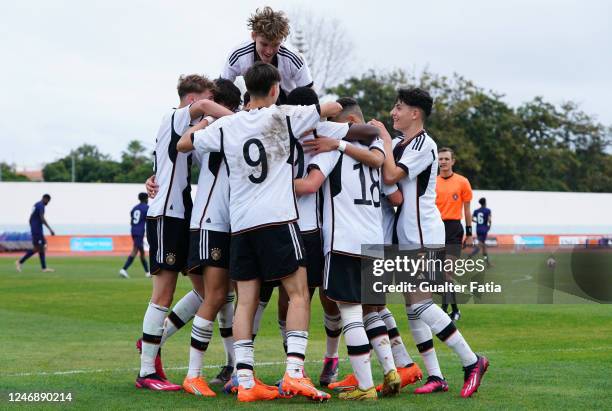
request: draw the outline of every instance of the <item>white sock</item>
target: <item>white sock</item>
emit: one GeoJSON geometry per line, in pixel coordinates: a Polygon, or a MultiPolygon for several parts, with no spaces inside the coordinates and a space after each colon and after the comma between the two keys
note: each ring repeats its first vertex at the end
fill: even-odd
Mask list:
{"type": "Polygon", "coordinates": [[[254,360],[254,351],[253,340],[239,340],[234,342],[234,350],[236,357],[236,374],[238,378],[238,383],[247,389],[252,388],[255,384],[253,372],[254,360]]]}
{"type": "Polygon", "coordinates": [[[408,353],[398,330],[397,325],[392,313],[386,307],[378,313],[384,322],[387,330],[396,367],[406,367],[413,364],[414,362],[408,353]]]}
{"type": "Polygon", "coordinates": [[[374,386],[372,375],[370,361],[370,347],[363,323],[363,314],[361,305],[357,304],[338,304],[341,315],[345,340],[351,365],[360,389],[365,390],[369,389],[374,386]]]}
{"type": "Polygon", "coordinates": [[[193,318],[203,301],[202,297],[194,290],[191,290],[177,302],[169,314],[164,323],[164,330],[161,343],[162,346],[167,339],[174,334],[193,318]]]}
{"type": "Polygon", "coordinates": [[[304,377],[304,364],[305,356],[308,340],[308,331],[287,331],[287,349],[286,372],[293,378],[300,378],[304,377]]]}
{"type": "Polygon", "coordinates": [[[420,319],[425,322],[438,337],[442,341],[446,343],[459,357],[464,367],[474,364],[478,359],[467,343],[450,318],[440,307],[435,304],[426,304],[415,304],[415,310],[421,307],[420,314],[420,319]]]}
{"type": "Polygon", "coordinates": [[[324,313],[324,323],[326,334],[326,352],[325,357],[330,358],[338,358],[338,352],[340,336],[342,332],[342,324],[341,317],[339,314],[335,316],[330,316],[324,313]]]}
{"type": "Polygon", "coordinates": [[[365,315],[363,319],[365,330],[371,346],[374,350],[385,375],[391,371],[396,369],[393,354],[391,348],[386,326],[377,312],[372,312],[365,315]]]}
{"type": "Polygon", "coordinates": [[[429,376],[443,377],[433,344],[433,336],[431,330],[427,324],[419,318],[412,308],[414,306],[408,306],[406,310],[411,331],[418,350],[423,360],[426,369],[429,376]]]}
{"type": "Polygon", "coordinates": [[[232,291],[227,294],[226,302],[222,307],[217,315],[219,330],[223,343],[226,356],[226,365],[234,367],[235,363],[235,358],[233,344],[234,341],[232,329],[233,323],[234,307],[233,303],[235,298],[235,293],[232,291]]]}
{"type": "Polygon", "coordinates": [[[257,308],[253,322],[253,326],[252,330],[253,338],[257,335],[260,325],[261,320],[265,309],[268,303],[268,301],[259,301],[259,304],[257,308]]]}
{"type": "Polygon", "coordinates": [[[213,333],[213,322],[196,315],[193,321],[192,327],[189,366],[187,377],[192,378],[200,376],[202,361],[204,353],[207,349],[213,333]]]}
{"type": "Polygon", "coordinates": [[[287,346],[287,335],[286,324],[286,320],[278,320],[279,329],[283,342],[283,344],[286,348],[287,346]]]}
{"type": "Polygon", "coordinates": [[[169,309],[150,302],[144,316],[143,323],[142,351],[141,360],[140,376],[143,377],[147,375],[155,373],[155,359],[158,353],[162,337],[164,320],[169,309]]]}

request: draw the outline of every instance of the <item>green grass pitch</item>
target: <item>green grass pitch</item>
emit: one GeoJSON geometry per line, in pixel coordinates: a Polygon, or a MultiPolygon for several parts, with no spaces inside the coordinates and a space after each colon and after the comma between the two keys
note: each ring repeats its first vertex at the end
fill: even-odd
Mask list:
{"type": "MultiPolygon", "coordinates": [[[[571,305],[464,305],[458,326],[474,350],[489,357],[491,366],[478,393],[471,399],[461,399],[462,373],[460,363],[444,344],[436,342],[440,363],[450,386],[449,393],[415,397],[408,388],[397,397],[367,404],[348,404],[334,398],[326,404],[314,404],[300,398],[253,404],[238,404],[235,398],[221,393],[214,399],[204,399],[183,393],[158,393],[136,389],[134,385],[139,359],[133,344],[141,332],[141,321],[150,293],[150,280],[144,277],[137,261],[130,270],[131,280],[121,280],[116,274],[124,259],[119,257],[50,258],[48,263],[58,271],[51,274],[41,274],[36,257],[28,262],[20,275],[14,271],[13,259],[0,257],[0,409],[34,408],[107,409],[259,409],[283,408],[336,410],[353,408],[386,409],[612,409],[612,306],[591,304],[571,305]],[[8,402],[10,392],[72,392],[72,402],[68,404],[39,403],[34,404],[8,402]]],[[[269,384],[282,376],[284,356],[276,322],[275,296],[262,320],[262,327],[256,341],[256,362],[265,363],[256,367],[258,376],[269,384]]],[[[189,326],[169,340],[163,351],[164,361],[171,381],[182,383],[188,360],[189,326]]],[[[307,358],[307,371],[317,381],[325,346],[320,305],[314,301],[307,358]]],[[[222,345],[216,331],[205,358],[205,376],[212,379],[224,359],[222,345]]],[[[402,305],[392,305],[393,310],[410,354],[423,366],[413,344],[402,305]]],[[[177,289],[177,299],[189,290],[189,280],[181,277],[177,289]]],[[[341,375],[350,370],[345,350],[341,345],[341,375]]],[[[381,381],[381,370],[373,356],[374,380],[381,381]]]]}

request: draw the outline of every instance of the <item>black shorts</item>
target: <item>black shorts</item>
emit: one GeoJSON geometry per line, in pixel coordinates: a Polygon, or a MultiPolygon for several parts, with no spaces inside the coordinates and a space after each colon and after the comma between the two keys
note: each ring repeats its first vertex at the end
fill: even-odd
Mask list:
{"type": "Polygon", "coordinates": [[[176,272],[181,272],[186,273],[189,244],[189,220],[176,218],[165,216],[160,216],[151,218],[147,217],[146,225],[147,237],[149,248],[150,271],[153,276],[163,269],[176,272]]]}
{"type": "Polygon", "coordinates": [[[480,243],[485,244],[487,238],[488,232],[489,231],[483,230],[481,231],[477,230],[477,238],[479,242],[480,243]]]}
{"type": "Polygon", "coordinates": [[[371,266],[374,260],[370,258],[364,258],[331,252],[326,255],[324,271],[324,291],[326,296],[334,301],[342,303],[362,303],[362,263],[364,270],[372,271],[371,266]]]}
{"type": "Polygon", "coordinates": [[[32,243],[34,247],[44,248],[47,242],[43,234],[34,234],[33,232],[32,237],[32,243]]]}
{"type": "Polygon", "coordinates": [[[446,246],[447,254],[460,258],[463,241],[464,233],[464,229],[460,221],[461,220],[444,220],[445,232],[445,242],[446,246]]]}
{"type": "Polygon", "coordinates": [[[279,280],[292,274],[301,266],[306,266],[305,251],[298,225],[294,223],[269,226],[232,235],[230,247],[230,278],[235,281],[246,281],[259,278],[264,282],[279,280]]]}
{"type": "Polygon", "coordinates": [[[192,229],[190,232],[190,244],[188,260],[188,272],[192,274],[197,274],[202,275],[205,267],[209,266],[229,269],[230,239],[230,233],[200,229],[192,229]]]}
{"type": "Polygon", "coordinates": [[[323,247],[321,235],[321,231],[317,229],[316,231],[306,232],[301,234],[306,252],[306,264],[308,283],[309,288],[321,287],[323,280],[324,257],[322,247],[323,247]]]}
{"type": "Polygon", "coordinates": [[[142,235],[132,234],[132,238],[134,246],[138,248],[143,248],[144,235],[142,235]]]}

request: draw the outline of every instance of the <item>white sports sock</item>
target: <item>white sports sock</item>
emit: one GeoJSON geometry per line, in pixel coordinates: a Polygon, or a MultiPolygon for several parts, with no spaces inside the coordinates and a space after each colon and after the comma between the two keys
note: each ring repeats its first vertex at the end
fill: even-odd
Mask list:
{"type": "Polygon", "coordinates": [[[378,313],[384,322],[387,329],[394,359],[396,367],[406,367],[414,363],[410,355],[409,355],[401,337],[395,320],[390,310],[389,311],[386,307],[378,313]]]}
{"type": "Polygon", "coordinates": [[[239,340],[234,342],[234,350],[236,357],[236,374],[238,378],[238,383],[247,389],[252,388],[255,384],[253,372],[254,360],[254,351],[253,340],[239,340]]]}
{"type": "Polygon", "coordinates": [[[194,317],[196,313],[203,301],[202,297],[194,290],[191,290],[176,303],[166,319],[164,323],[164,330],[161,343],[162,346],[167,339],[174,334],[194,317]]]}
{"type": "Polygon", "coordinates": [[[433,344],[433,336],[431,330],[427,324],[419,318],[412,308],[414,306],[408,306],[406,310],[411,331],[418,350],[423,360],[424,364],[429,376],[436,376],[443,379],[443,377],[433,344]]]}
{"type": "Polygon", "coordinates": [[[370,360],[370,347],[363,323],[363,314],[361,305],[357,304],[338,304],[340,310],[344,332],[344,336],[351,365],[360,389],[365,390],[370,389],[374,385],[372,376],[370,360]]]}
{"type": "Polygon", "coordinates": [[[374,350],[385,375],[392,370],[396,369],[392,351],[385,324],[382,320],[377,312],[372,312],[365,315],[363,319],[365,330],[371,346],[374,350]]]}
{"type": "Polygon", "coordinates": [[[265,309],[267,307],[268,301],[259,301],[259,304],[257,308],[253,322],[253,324],[252,333],[254,337],[257,335],[260,325],[261,320],[265,309]]]}
{"type": "Polygon", "coordinates": [[[330,316],[324,313],[324,323],[326,334],[326,351],[325,358],[338,358],[338,352],[340,336],[342,332],[342,323],[340,315],[330,316]]]}
{"type": "Polygon", "coordinates": [[[308,340],[308,331],[287,331],[287,349],[286,372],[293,378],[300,378],[304,377],[304,364],[305,356],[308,340]]]}
{"type": "Polygon", "coordinates": [[[169,309],[150,302],[144,316],[143,323],[142,351],[141,360],[140,376],[143,377],[150,374],[155,373],[155,359],[158,353],[162,337],[164,320],[169,309]]]}
{"type": "Polygon", "coordinates": [[[459,356],[464,367],[474,364],[478,359],[467,343],[450,318],[440,307],[435,304],[415,304],[415,306],[422,306],[420,313],[420,319],[425,322],[438,337],[441,340],[459,356]]]}
{"type": "Polygon", "coordinates": [[[213,322],[196,315],[194,318],[192,326],[191,339],[189,366],[187,377],[192,378],[200,376],[202,361],[204,353],[207,349],[213,333],[213,322]]]}
{"type": "Polygon", "coordinates": [[[233,291],[232,291],[227,294],[225,303],[220,310],[217,316],[219,330],[223,343],[226,356],[226,365],[234,367],[235,363],[235,358],[233,344],[234,342],[232,329],[233,323],[234,307],[233,302],[234,304],[235,295],[233,291]]]}

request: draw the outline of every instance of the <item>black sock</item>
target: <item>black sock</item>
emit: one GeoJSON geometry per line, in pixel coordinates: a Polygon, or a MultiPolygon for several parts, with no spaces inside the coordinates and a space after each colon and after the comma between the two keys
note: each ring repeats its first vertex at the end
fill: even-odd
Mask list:
{"type": "Polygon", "coordinates": [[[35,254],[35,251],[31,250],[28,250],[24,256],[19,260],[19,263],[22,264],[33,255],[35,254]]]}
{"type": "Polygon", "coordinates": [[[459,312],[459,310],[457,304],[451,304],[452,312],[459,312]]]}
{"type": "Polygon", "coordinates": [[[133,256],[128,256],[128,257],[123,267],[124,270],[127,270],[133,262],[134,258],[133,256]]]}
{"type": "Polygon", "coordinates": [[[39,252],[39,256],[42,269],[46,269],[46,259],[45,252],[41,252],[43,251],[39,252]]]}
{"type": "Polygon", "coordinates": [[[145,271],[145,272],[149,272],[149,269],[148,264],[145,258],[143,257],[141,257],[141,262],[145,271]]]}

